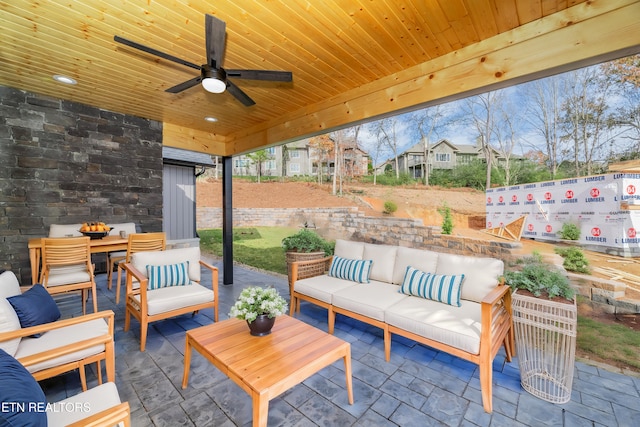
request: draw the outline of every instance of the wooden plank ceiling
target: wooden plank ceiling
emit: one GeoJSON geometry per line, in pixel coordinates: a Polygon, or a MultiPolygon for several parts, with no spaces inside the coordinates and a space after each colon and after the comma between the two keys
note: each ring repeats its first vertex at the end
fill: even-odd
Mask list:
{"type": "Polygon", "coordinates": [[[215,154],[230,155],[263,146],[274,144],[423,105],[530,74],[591,58],[615,50],[636,51],[640,44],[638,22],[640,14],[639,2],[631,0],[296,0],[271,1],[133,0],[122,1],[104,0],[13,0],[0,3],[0,84],[164,122],[166,144],[215,154]],[[225,68],[288,70],[293,72],[293,83],[234,80],[257,104],[245,108],[228,93],[210,94],[199,85],[175,95],[164,90],[198,75],[198,71],[116,43],[112,37],[118,35],[197,64],[206,63],[204,21],[205,12],[226,22],[227,46],[223,64],[225,68]],[[55,74],[69,75],[79,82],[74,86],[61,85],[51,78],[55,74]],[[219,119],[214,123],[204,122],[205,115],[219,119]],[[573,43],[571,50],[557,46],[573,43]]]}

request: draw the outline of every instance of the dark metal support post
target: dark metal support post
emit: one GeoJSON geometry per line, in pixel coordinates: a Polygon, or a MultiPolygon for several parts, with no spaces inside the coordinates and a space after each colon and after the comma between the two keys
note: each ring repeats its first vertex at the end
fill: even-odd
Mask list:
{"type": "Polygon", "coordinates": [[[232,213],[232,157],[226,156],[222,158],[223,169],[222,182],[222,235],[223,249],[223,284],[228,285],[233,284],[233,236],[232,213]]]}

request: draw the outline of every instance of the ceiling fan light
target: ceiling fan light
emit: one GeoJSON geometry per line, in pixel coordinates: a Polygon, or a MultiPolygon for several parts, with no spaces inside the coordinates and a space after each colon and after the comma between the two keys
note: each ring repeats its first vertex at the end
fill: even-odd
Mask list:
{"type": "Polygon", "coordinates": [[[225,91],[226,87],[226,83],[221,80],[215,78],[209,77],[211,78],[206,78],[202,80],[202,84],[203,88],[209,92],[214,93],[221,93],[225,91]]]}

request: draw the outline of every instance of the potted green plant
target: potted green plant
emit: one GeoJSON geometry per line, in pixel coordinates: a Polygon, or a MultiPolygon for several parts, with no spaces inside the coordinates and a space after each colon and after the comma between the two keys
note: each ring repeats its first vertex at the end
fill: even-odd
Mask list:
{"type": "Polygon", "coordinates": [[[539,253],[522,259],[516,270],[504,272],[505,281],[512,289],[512,307],[515,338],[522,385],[524,389],[533,395],[549,402],[561,404],[570,401],[574,370],[577,328],[577,309],[574,290],[564,272],[554,266],[544,263],[539,253]]]}
{"type": "Polygon", "coordinates": [[[284,314],[287,310],[288,305],[285,299],[281,297],[275,288],[264,288],[256,286],[244,288],[235,303],[231,308],[229,315],[245,321],[248,323],[251,335],[258,336],[262,336],[270,334],[275,321],[276,316],[284,314]]]}
{"type": "Polygon", "coordinates": [[[291,284],[291,263],[298,261],[307,261],[320,259],[333,254],[334,247],[334,243],[324,239],[315,232],[303,227],[301,230],[294,234],[283,239],[282,246],[285,252],[289,282],[291,284]]]}

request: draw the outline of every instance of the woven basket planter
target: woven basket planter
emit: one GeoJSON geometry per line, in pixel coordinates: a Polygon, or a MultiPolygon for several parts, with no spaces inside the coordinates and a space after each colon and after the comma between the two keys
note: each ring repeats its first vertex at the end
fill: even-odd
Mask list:
{"type": "Polygon", "coordinates": [[[521,385],[526,391],[539,398],[552,403],[561,404],[570,401],[573,380],[575,357],[577,325],[577,308],[575,300],[570,303],[557,302],[520,294],[516,291],[512,296],[513,319],[517,354],[518,358],[521,378],[521,385]]]}
{"type": "MultiPolygon", "coordinates": [[[[287,264],[287,268],[289,284],[291,284],[292,279],[291,274],[291,263],[294,262],[315,260],[324,258],[326,256],[324,251],[312,252],[301,252],[287,251],[285,254],[287,264]]],[[[298,273],[299,279],[313,276],[321,274],[325,271],[323,270],[319,272],[312,271],[307,274],[306,275],[304,269],[300,269],[298,273]]],[[[324,268],[321,265],[320,268],[324,268]]]]}

